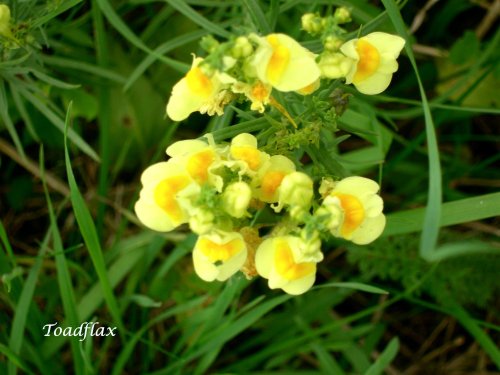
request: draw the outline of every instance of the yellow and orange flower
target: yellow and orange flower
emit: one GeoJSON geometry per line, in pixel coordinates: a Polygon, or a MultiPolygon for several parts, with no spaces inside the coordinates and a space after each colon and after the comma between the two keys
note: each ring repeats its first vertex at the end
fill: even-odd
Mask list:
{"type": "Polygon", "coordinates": [[[256,251],[255,262],[256,269],[259,275],[269,280],[268,284],[271,289],[283,289],[287,294],[298,295],[304,293],[314,284],[316,272],[316,262],[300,262],[301,257],[300,250],[302,243],[300,238],[292,236],[279,236],[264,240],[256,251]]]}
{"type": "Polygon", "coordinates": [[[397,71],[398,65],[396,60],[405,44],[405,40],[398,36],[380,32],[374,32],[358,39],[354,39],[345,43],[340,47],[340,51],[355,62],[351,67],[346,76],[346,84],[353,83],[357,90],[365,94],[372,95],[381,93],[389,86],[393,73],[397,71]]]}
{"type": "Polygon", "coordinates": [[[142,188],[139,199],[135,205],[135,211],[140,221],[146,226],[154,230],[163,232],[172,230],[181,224],[188,222],[189,218],[188,212],[189,208],[188,199],[183,199],[191,193],[195,193],[199,189],[192,179],[181,165],[171,162],[161,162],[152,165],[145,170],[141,176],[142,188]]]}
{"type": "Polygon", "coordinates": [[[185,119],[192,113],[198,111],[211,115],[216,114],[221,115],[223,112],[223,108],[231,99],[231,94],[227,89],[229,84],[235,81],[228,76],[204,67],[202,58],[196,57],[193,60],[192,67],[182,79],[174,85],[172,92],[166,107],[167,114],[173,121],[181,121],[185,119]]]}
{"type": "Polygon", "coordinates": [[[353,176],[344,179],[335,184],[333,188],[323,201],[322,208],[330,212],[332,216],[335,220],[330,220],[334,225],[329,228],[331,232],[334,236],[341,237],[351,241],[357,244],[367,244],[373,241],[380,236],[385,226],[386,220],[382,212],[383,208],[383,200],[377,193],[379,190],[379,185],[374,181],[363,177],[353,176]]]}
{"type": "Polygon", "coordinates": [[[289,159],[282,155],[272,155],[259,170],[253,181],[255,197],[266,203],[276,203],[279,199],[279,189],[285,176],[286,176],[295,171],[296,168],[294,163],[289,159]]]}
{"type": "Polygon", "coordinates": [[[280,91],[297,91],[306,88],[316,82],[320,75],[320,71],[315,61],[315,55],[311,52],[302,46],[294,39],[284,34],[277,33],[257,38],[259,45],[252,60],[252,64],[260,81],[273,87],[280,91]]]}
{"type": "Polygon", "coordinates": [[[247,247],[241,234],[234,232],[215,231],[199,237],[195,245],[192,256],[195,271],[200,278],[209,282],[216,280],[221,281],[225,281],[239,270],[245,263],[247,256],[247,247]]]}

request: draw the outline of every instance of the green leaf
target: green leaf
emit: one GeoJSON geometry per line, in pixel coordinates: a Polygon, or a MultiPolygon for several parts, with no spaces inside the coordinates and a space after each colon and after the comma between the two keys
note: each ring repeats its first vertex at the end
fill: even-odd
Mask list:
{"type": "Polygon", "coordinates": [[[364,375],[377,375],[382,374],[384,370],[393,360],[396,356],[398,352],[399,348],[399,341],[397,337],[394,337],[387,346],[370,368],[366,371],[364,375]]]}
{"type": "Polygon", "coordinates": [[[455,42],[450,50],[449,58],[453,64],[460,65],[464,64],[468,62],[479,54],[480,50],[480,46],[479,41],[475,33],[471,30],[467,30],[462,37],[455,42]]]}
{"type": "MultiPolygon", "coordinates": [[[[67,319],[69,327],[75,327],[79,325],[80,321],[76,307],[76,300],[74,292],[70,273],[64,251],[62,239],[58,227],[49,193],[47,187],[45,178],[43,147],[40,150],[40,167],[43,186],[47,203],[54,246],[58,285],[65,315],[67,319]]],[[[80,352],[79,338],[73,336],[70,341],[75,371],[76,374],[85,374],[83,358],[80,352]]]]}
{"type": "MultiPolygon", "coordinates": [[[[34,106],[57,128],[62,132],[64,132],[65,126],[64,121],[55,113],[44,103],[37,97],[30,92],[22,88],[19,93],[34,106]]],[[[68,129],[66,135],[78,148],[89,156],[96,161],[99,161],[99,157],[95,151],[81,138],[81,136],[72,129],[68,129]]]]}
{"type": "Polygon", "coordinates": [[[146,308],[157,308],[161,306],[162,304],[161,302],[153,300],[151,297],[145,295],[137,294],[133,294],[128,297],[128,299],[135,303],[139,306],[146,308]]]}
{"type": "Polygon", "coordinates": [[[0,116],[12,139],[17,150],[21,157],[25,158],[24,150],[19,137],[12,121],[9,114],[8,109],[9,108],[7,98],[6,92],[3,79],[0,82],[0,116]]]}
{"type": "Polygon", "coordinates": [[[245,7],[248,11],[252,19],[254,24],[259,32],[264,35],[272,32],[272,31],[262,9],[259,4],[258,0],[242,0],[245,7]]]}
{"type": "Polygon", "coordinates": [[[9,361],[19,368],[26,372],[30,374],[34,373],[30,370],[28,368],[22,359],[14,352],[8,347],[2,343],[0,343],[0,353],[1,353],[6,356],[9,361]]]}
{"type": "Polygon", "coordinates": [[[144,43],[124,22],[118,15],[107,0],[96,0],[97,3],[102,12],[108,20],[115,28],[119,33],[135,46],[165,63],[175,69],[183,73],[189,69],[189,65],[177,61],[160,55],[155,52],[148,47],[144,43]]]}
{"type": "Polygon", "coordinates": [[[439,232],[441,216],[442,192],[442,179],[439,153],[434,124],[426,94],[420,77],[410,41],[410,36],[406,29],[404,22],[397,6],[394,0],[382,0],[388,14],[398,33],[406,39],[405,49],[416,76],[422,101],[424,115],[428,154],[429,179],[428,192],[428,200],[426,208],[420,245],[420,255],[425,259],[429,258],[430,254],[435,251],[439,232]]]}
{"type": "Polygon", "coordinates": [[[465,309],[458,305],[453,305],[450,310],[451,313],[460,323],[475,339],[484,350],[490,357],[493,362],[496,366],[498,371],[500,369],[500,351],[498,347],[492,339],[480,328],[475,320],[471,318],[465,309]]]}
{"type": "Polygon", "coordinates": [[[227,31],[216,24],[210,21],[206,18],[201,15],[192,8],[183,0],[166,0],[168,4],[169,4],[192,21],[200,26],[204,29],[212,33],[226,38],[230,38],[232,34],[227,31]]]}
{"type": "MultiPolygon", "coordinates": [[[[446,226],[479,220],[500,215],[500,192],[444,203],[442,206],[442,217],[439,223],[440,226],[446,226]]],[[[418,208],[416,209],[396,212],[387,216],[387,225],[382,235],[385,236],[402,234],[416,232],[422,230],[424,224],[425,208],[418,208]]]]}
{"type": "Polygon", "coordinates": [[[73,173],[67,145],[67,133],[70,121],[71,105],[70,105],[67,112],[65,124],[65,156],[66,168],[70,190],[70,198],[78,225],[80,231],[90,255],[102,288],[104,297],[106,301],[111,314],[119,331],[123,332],[124,328],[117,302],[113,293],[100,244],[96,229],[92,218],[84,200],[80,192],[73,173]]]}
{"type": "Polygon", "coordinates": [[[335,282],[331,283],[327,283],[313,287],[316,289],[319,288],[326,288],[330,287],[343,288],[353,289],[365,292],[379,294],[388,294],[388,292],[382,289],[367,284],[356,282],[335,282]]]}

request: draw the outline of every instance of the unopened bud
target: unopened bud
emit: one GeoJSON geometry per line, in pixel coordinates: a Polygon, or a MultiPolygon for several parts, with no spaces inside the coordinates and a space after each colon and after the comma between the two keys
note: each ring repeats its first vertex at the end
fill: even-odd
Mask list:
{"type": "Polygon", "coordinates": [[[299,248],[300,256],[297,260],[299,262],[312,262],[317,263],[323,260],[323,254],[321,251],[321,242],[319,232],[315,230],[311,233],[308,233],[303,229],[300,234],[300,238],[301,240],[299,248]]]}
{"type": "Polygon", "coordinates": [[[347,57],[340,53],[330,53],[326,52],[322,54],[318,65],[320,69],[322,77],[330,79],[335,79],[345,77],[348,73],[354,63],[354,60],[347,57]]]}
{"type": "Polygon", "coordinates": [[[279,190],[278,206],[274,208],[276,212],[280,211],[284,205],[297,206],[308,208],[310,205],[314,194],[313,189],[313,182],[309,176],[301,172],[292,172],[284,177],[281,183],[279,190]]]}
{"type": "Polygon", "coordinates": [[[249,56],[253,53],[253,47],[248,38],[243,36],[239,36],[235,41],[235,43],[231,51],[232,55],[236,58],[248,57],[249,56]]]}
{"type": "Polygon", "coordinates": [[[337,8],[333,16],[335,21],[339,24],[347,23],[351,21],[351,15],[349,10],[345,7],[341,7],[337,8]]]}
{"type": "Polygon", "coordinates": [[[324,42],[324,48],[327,50],[334,52],[338,51],[338,50],[343,43],[343,40],[337,37],[331,35],[327,37],[326,38],[324,42]]]}
{"type": "Polygon", "coordinates": [[[201,235],[206,233],[212,230],[214,223],[214,215],[209,211],[202,209],[197,209],[190,218],[189,223],[190,228],[195,234],[201,235]]]}
{"type": "Polygon", "coordinates": [[[332,233],[336,233],[343,219],[343,210],[341,206],[340,202],[338,198],[333,196],[327,196],[324,200],[322,204],[316,211],[313,216],[321,217],[326,228],[332,233]]]}
{"type": "Polygon", "coordinates": [[[7,5],[3,4],[0,4],[0,35],[3,36],[10,36],[11,32],[11,27],[10,22],[11,16],[10,9],[7,5]]]}
{"type": "Polygon", "coordinates": [[[306,13],[301,17],[302,29],[311,34],[315,34],[319,33],[324,29],[323,20],[322,18],[315,14],[311,13],[306,13]]]}
{"type": "Polygon", "coordinates": [[[251,190],[248,184],[244,182],[236,182],[229,185],[225,190],[222,197],[223,207],[226,212],[230,215],[236,218],[240,218],[245,215],[252,196],[251,190]]]}

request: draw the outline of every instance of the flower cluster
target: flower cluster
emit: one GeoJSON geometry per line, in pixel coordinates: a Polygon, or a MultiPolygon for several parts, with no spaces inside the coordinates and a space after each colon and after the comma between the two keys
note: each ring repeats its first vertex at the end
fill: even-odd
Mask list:
{"type": "Polygon", "coordinates": [[[321,237],[329,234],[360,244],[370,243],[380,235],[385,225],[385,217],[382,213],[383,203],[378,193],[379,187],[376,182],[362,177],[350,177],[337,181],[324,178],[316,192],[312,178],[298,170],[294,162],[283,155],[270,155],[258,149],[257,140],[252,134],[244,133],[233,138],[229,144],[216,144],[209,133],[204,139],[178,141],[166,149],[170,160],[149,166],[141,175],[142,189],[135,207],[136,214],[143,224],[152,229],[167,232],[185,223],[199,236],[192,253],[195,272],[205,281],[224,281],[240,270],[248,277],[259,275],[267,279],[270,289],[279,288],[290,294],[302,294],[314,284],[317,264],[322,260],[321,237]],[[261,216],[272,216],[272,220],[260,220],[261,216]],[[259,234],[259,229],[266,230],[266,235],[259,234]]]}
{"type": "Polygon", "coordinates": [[[211,115],[223,113],[224,106],[238,96],[242,96],[251,102],[251,109],[263,113],[267,105],[278,105],[271,95],[273,90],[309,95],[319,88],[321,79],[344,79],[347,84],[352,84],[362,93],[371,95],[380,93],[387,88],[398,65],[396,60],[405,43],[401,37],[380,32],[375,32],[359,38],[343,41],[342,36],[344,30],[337,25],[350,21],[349,12],[344,8],[339,8],[332,17],[323,18],[312,14],[303,15],[302,22],[304,30],[312,34],[321,34],[325,50],[317,56],[288,35],[277,33],[261,36],[254,33],[234,38],[222,44],[211,37],[206,37],[201,44],[208,52],[208,56],[204,58],[194,56],[191,68],[183,78],[175,84],[166,107],[167,115],[174,121],[184,120],[192,113],[197,111],[211,115]]]}

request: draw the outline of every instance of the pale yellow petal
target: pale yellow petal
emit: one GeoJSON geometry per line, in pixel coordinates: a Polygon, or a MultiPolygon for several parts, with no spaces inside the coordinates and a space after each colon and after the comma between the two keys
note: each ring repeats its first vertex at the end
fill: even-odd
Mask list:
{"type": "Polygon", "coordinates": [[[354,84],[357,90],[362,93],[368,95],[375,95],[380,93],[386,90],[390,83],[392,78],[392,74],[374,73],[373,75],[366,79],[360,82],[354,84]]]}
{"type": "Polygon", "coordinates": [[[352,233],[351,241],[356,244],[362,245],[367,244],[372,242],[380,236],[385,228],[386,220],[385,216],[382,214],[378,216],[373,218],[366,218],[362,224],[352,233]]]}
{"type": "Polygon", "coordinates": [[[194,268],[196,273],[201,279],[205,281],[210,282],[215,280],[219,274],[218,268],[212,263],[208,259],[208,258],[197,249],[195,248],[192,253],[193,261],[194,268]]]}
{"type": "Polygon", "coordinates": [[[191,139],[189,140],[184,140],[178,141],[170,145],[166,150],[167,155],[173,157],[184,156],[194,152],[200,151],[207,147],[207,143],[200,140],[191,139]]]}
{"type": "Polygon", "coordinates": [[[151,203],[144,199],[139,199],[135,205],[135,212],[140,221],[147,227],[154,230],[162,232],[166,232],[170,231],[178,225],[175,225],[165,211],[161,209],[157,204],[151,203]]]}
{"type": "Polygon", "coordinates": [[[263,241],[259,246],[256,252],[255,259],[255,263],[256,269],[259,275],[267,279],[269,276],[273,267],[274,257],[274,239],[270,238],[263,241]]]}
{"type": "Polygon", "coordinates": [[[182,78],[172,89],[172,93],[167,104],[166,111],[168,116],[174,121],[181,121],[187,118],[192,113],[199,109],[205,100],[203,97],[193,94],[187,84],[186,78],[182,78]]]}
{"type": "Polygon", "coordinates": [[[362,38],[368,41],[373,45],[376,46],[377,50],[382,54],[387,54],[394,59],[398,57],[405,44],[405,40],[399,36],[386,33],[382,32],[374,32],[367,35],[362,38]]]}
{"type": "Polygon", "coordinates": [[[224,281],[239,271],[244,264],[246,260],[247,256],[247,251],[246,246],[245,248],[218,267],[219,269],[219,273],[216,280],[224,281]]]}
{"type": "Polygon", "coordinates": [[[287,293],[293,295],[299,295],[304,293],[308,290],[313,286],[315,281],[316,274],[315,272],[303,278],[291,281],[286,284],[281,288],[287,293]]]}

